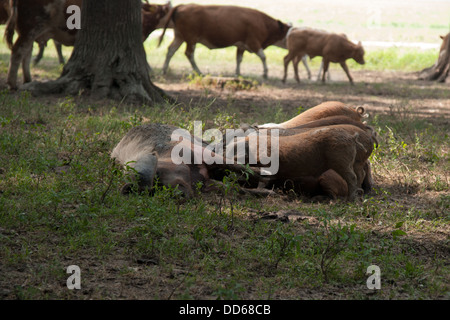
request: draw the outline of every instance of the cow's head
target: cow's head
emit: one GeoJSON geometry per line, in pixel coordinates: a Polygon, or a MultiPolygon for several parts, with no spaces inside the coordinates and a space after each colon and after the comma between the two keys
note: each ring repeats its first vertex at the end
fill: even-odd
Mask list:
{"type": "Polygon", "coordinates": [[[280,32],[283,38],[284,37],[287,35],[287,34],[289,30],[292,26],[292,23],[285,23],[279,20],[277,20],[278,25],[280,32]]]}
{"type": "Polygon", "coordinates": [[[172,4],[169,0],[166,4],[162,5],[158,5],[146,3],[142,3],[142,11],[143,33],[143,41],[155,30],[159,28],[163,28],[165,24],[169,13],[172,8],[172,4]]]}
{"type": "Polygon", "coordinates": [[[361,42],[360,40],[354,50],[353,56],[352,56],[355,61],[360,64],[365,64],[364,56],[365,52],[361,42]]]}

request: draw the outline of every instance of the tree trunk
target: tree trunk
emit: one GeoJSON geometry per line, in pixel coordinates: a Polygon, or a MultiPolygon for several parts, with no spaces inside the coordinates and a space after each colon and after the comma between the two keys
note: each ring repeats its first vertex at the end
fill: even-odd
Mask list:
{"type": "Polygon", "coordinates": [[[78,33],[72,54],[59,79],[43,83],[34,82],[24,85],[23,88],[37,94],[60,93],[74,95],[84,92],[89,92],[91,97],[98,99],[109,98],[135,103],[150,103],[162,102],[170,98],[150,81],[149,68],[142,40],[141,0],[83,0],[81,14],[81,28],[78,33]]]}
{"type": "Polygon", "coordinates": [[[439,82],[445,82],[449,75],[450,67],[450,33],[443,38],[443,43],[441,47],[438,59],[433,66],[426,68],[421,71],[419,75],[419,79],[424,80],[434,81],[435,80],[439,82]]]}

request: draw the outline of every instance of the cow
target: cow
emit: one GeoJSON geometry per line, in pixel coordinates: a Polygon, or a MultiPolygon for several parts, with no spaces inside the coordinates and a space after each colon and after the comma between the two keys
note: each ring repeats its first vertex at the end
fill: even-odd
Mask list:
{"type": "Polygon", "coordinates": [[[4,24],[8,21],[10,9],[9,0],[0,0],[0,24],[4,24]]]}
{"type": "Polygon", "coordinates": [[[448,43],[450,40],[450,34],[449,32],[446,36],[442,36],[442,35],[439,36],[443,41],[440,48],[439,53],[440,51],[440,56],[445,50],[446,47],[447,49],[448,43]]]}
{"type": "Polygon", "coordinates": [[[223,48],[231,46],[237,46],[236,65],[236,75],[240,76],[240,66],[245,50],[257,54],[263,65],[263,77],[267,79],[268,71],[264,49],[285,37],[291,26],[273,18],[264,13],[254,9],[235,6],[229,6],[188,4],[186,5],[178,5],[171,10],[159,43],[160,45],[168,23],[172,20],[174,29],[174,39],[169,47],[163,67],[163,74],[167,73],[169,62],[182,43],[186,42],[186,49],[185,53],[194,71],[201,74],[194,58],[195,44],[200,43],[211,49],[223,48]]]}
{"type": "MultiPolygon", "coordinates": [[[[288,49],[287,48],[286,40],[292,30],[294,30],[299,29],[295,27],[291,27],[284,38],[274,43],[273,45],[284,49],[288,49]]],[[[300,59],[296,59],[294,63],[296,63],[298,64],[300,60],[301,60],[306,70],[308,75],[308,79],[311,79],[311,71],[308,64],[307,60],[308,56],[306,55],[305,55],[300,59]]]]}
{"type": "MultiPolygon", "coordinates": [[[[8,0],[0,0],[0,24],[6,24],[8,20],[10,13],[11,10],[10,5],[10,1],[8,0]]],[[[39,39],[35,42],[37,42],[39,46],[39,54],[35,57],[33,61],[35,66],[39,61],[40,61],[43,55],[44,49],[47,43],[46,39],[39,39]]],[[[60,64],[64,64],[64,58],[62,54],[61,46],[58,42],[54,42],[60,64]]]]}
{"type": "MultiPolygon", "coordinates": [[[[165,26],[168,14],[172,8],[172,4],[169,0],[166,4],[162,5],[150,4],[147,2],[142,4],[142,19],[143,25],[142,29],[143,33],[143,41],[145,41],[152,32],[157,29],[162,28],[165,26]]],[[[169,27],[173,27],[170,22],[169,27]]]]}
{"type": "Polygon", "coordinates": [[[8,70],[7,83],[11,89],[17,89],[17,75],[20,64],[22,64],[24,83],[31,81],[30,64],[33,42],[43,38],[46,41],[51,38],[60,43],[67,46],[73,46],[76,35],[76,29],[70,30],[67,28],[66,21],[69,16],[66,12],[68,6],[73,5],[81,6],[81,0],[67,0],[63,1],[53,0],[11,0],[11,15],[8,21],[5,31],[5,39],[11,51],[10,65],[8,70]],[[15,29],[19,35],[13,45],[13,38],[15,29]]]}
{"type": "MultiPolygon", "coordinates": [[[[142,3],[142,23],[143,41],[145,41],[152,32],[157,29],[162,28],[165,24],[165,18],[172,7],[170,0],[167,3],[163,5],[151,4],[147,2],[142,3]]],[[[47,42],[48,41],[38,41],[39,47],[39,52],[36,56],[33,61],[34,65],[38,64],[42,58],[47,42]]],[[[61,44],[54,40],[54,44],[58,54],[59,64],[65,64],[65,60],[62,54],[62,48],[61,44]]],[[[6,0],[0,0],[3,1],[8,1],[6,0]]]]}
{"type": "MultiPolygon", "coordinates": [[[[8,45],[11,50],[11,56],[7,79],[8,86],[12,89],[17,89],[17,75],[19,66],[22,63],[24,83],[31,81],[30,65],[33,43],[35,41],[39,43],[40,51],[33,63],[37,64],[42,56],[45,45],[49,39],[53,39],[57,49],[60,63],[64,63],[64,59],[61,52],[61,45],[69,46],[73,46],[78,29],[68,30],[66,23],[69,14],[67,14],[67,7],[71,5],[78,5],[81,9],[82,0],[11,0],[11,14],[8,20],[5,32],[5,38],[8,45]],[[18,34],[18,39],[13,43],[13,37],[16,30],[18,34]]],[[[146,3],[142,3],[143,36],[144,41],[153,30],[162,26],[162,22],[164,18],[163,14],[168,12],[171,6],[170,2],[164,5],[153,5],[146,3]]],[[[2,10],[0,6],[0,19],[2,10]]]]}
{"type": "Polygon", "coordinates": [[[288,54],[284,58],[284,75],[281,82],[285,83],[287,75],[287,68],[290,62],[294,59],[294,71],[296,81],[300,84],[300,79],[298,73],[298,65],[295,61],[307,54],[311,59],[317,56],[322,56],[323,67],[322,82],[325,82],[325,75],[328,70],[329,62],[339,63],[345,72],[351,84],[353,85],[353,79],[350,74],[346,60],[352,58],[359,64],[365,64],[364,57],[364,49],[361,43],[355,44],[347,39],[346,35],[325,32],[320,30],[309,29],[293,30],[287,39],[288,54]]]}
{"type": "MultiPolygon", "coordinates": [[[[295,57],[293,60],[294,68],[298,69],[298,65],[301,60],[306,70],[308,75],[308,79],[311,79],[311,71],[308,64],[307,60],[309,56],[305,54],[303,57],[295,57]]],[[[284,49],[287,49],[287,37],[288,39],[290,33],[294,30],[299,30],[307,28],[305,27],[291,27],[288,32],[286,36],[286,37],[281,40],[274,43],[274,46],[277,46],[284,49]]],[[[319,81],[320,75],[323,69],[323,62],[322,60],[320,67],[317,77],[317,81],[319,81]]],[[[330,79],[330,73],[328,70],[327,77],[329,81],[330,79]]]]}

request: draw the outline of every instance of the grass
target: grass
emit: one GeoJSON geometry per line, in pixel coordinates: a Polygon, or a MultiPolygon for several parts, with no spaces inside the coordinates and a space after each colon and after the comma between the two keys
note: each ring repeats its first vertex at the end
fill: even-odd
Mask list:
{"type": "MultiPolygon", "coordinates": [[[[113,102],[91,103],[79,97],[58,97],[36,98],[24,93],[0,91],[0,299],[449,299],[448,247],[450,200],[449,189],[450,177],[448,117],[425,118],[417,116],[416,107],[438,108],[450,98],[445,86],[395,80],[359,82],[352,88],[347,83],[335,82],[325,85],[307,83],[300,87],[280,87],[281,61],[286,53],[284,49],[273,47],[266,49],[271,79],[256,88],[238,88],[220,93],[213,86],[201,85],[201,79],[191,75],[191,68],[181,47],[172,60],[170,76],[162,77],[160,73],[169,39],[158,49],[154,38],[145,44],[149,62],[155,70],[154,79],[163,86],[184,85],[185,98],[172,105],[136,106],[113,102]],[[120,194],[120,187],[127,181],[121,170],[110,159],[110,151],[128,130],[147,121],[165,123],[191,129],[193,120],[202,120],[206,128],[235,128],[241,123],[281,122],[314,105],[315,100],[339,99],[345,102],[387,105],[386,112],[373,114],[368,121],[378,130],[380,146],[371,156],[376,184],[375,190],[360,203],[314,203],[303,197],[282,196],[264,199],[233,193],[233,176],[226,181],[227,195],[217,193],[199,194],[194,199],[184,202],[172,197],[173,191],[162,188],[152,197],[120,194]],[[82,290],[67,290],[68,265],[80,265],[82,277],[82,290]],[[372,264],[381,268],[381,290],[371,291],[366,288],[367,269],[372,264]],[[284,212],[295,212],[298,219],[288,223],[281,217],[284,212]],[[294,90],[302,94],[290,97],[294,90]],[[270,92],[281,94],[276,99],[270,92]]],[[[434,50],[390,49],[367,50],[365,67],[349,62],[350,69],[378,72],[417,71],[434,63],[438,53],[434,50]]],[[[199,45],[195,54],[201,70],[217,75],[231,75],[235,67],[235,49],[209,50],[199,45]]],[[[61,71],[53,46],[50,42],[42,62],[32,70],[34,79],[56,79],[61,71]]],[[[262,69],[257,56],[246,53],[241,72],[260,82],[262,69]]],[[[0,69],[6,73],[10,51],[0,44],[0,69]]],[[[404,25],[399,22],[395,29],[420,28],[410,22],[404,25]]],[[[312,69],[318,70],[320,57],[310,63],[312,69]]],[[[69,58],[70,48],[64,48],[64,55],[69,58]]],[[[301,20],[313,19],[306,15],[301,20]]]]}
{"type": "MultiPolygon", "coordinates": [[[[302,200],[262,200],[230,193],[222,202],[217,194],[201,195],[183,204],[170,196],[170,190],[161,190],[153,197],[133,195],[125,197],[118,192],[125,178],[109,158],[110,150],[130,128],[148,119],[189,128],[192,119],[221,119],[222,125],[231,127],[235,124],[222,116],[233,112],[214,108],[213,101],[179,109],[177,105],[143,106],[89,104],[78,98],[56,98],[47,103],[24,93],[14,95],[3,91],[0,95],[1,144],[0,217],[0,266],[2,274],[19,274],[21,277],[5,276],[0,282],[4,298],[39,299],[70,298],[112,299],[145,295],[146,299],[265,299],[306,298],[301,292],[308,289],[308,298],[341,297],[365,300],[369,291],[365,289],[366,267],[375,264],[382,269],[382,289],[372,298],[425,299],[448,298],[448,267],[443,249],[447,240],[430,239],[426,244],[416,238],[433,234],[448,227],[449,189],[448,132],[409,115],[406,109],[399,105],[393,107],[389,116],[378,115],[372,120],[382,138],[380,146],[372,156],[375,177],[381,182],[374,193],[361,204],[338,203],[334,205],[309,203],[302,200]],[[72,264],[79,265],[83,275],[82,290],[78,293],[65,289],[65,268],[72,264]],[[260,219],[261,213],[282,210],[298,210],[302,218],[293,224],[260,219]],[[394,200],[398,188],[414,197],[433,191],[440,197],[415,204],[406,199],[394,200]],[[106,277],[121,282],[120,289],[108,284],[106,277]]],[[[291,116],[278,109],[279,119],[291,116]]],[[[251,121],[243,113],[240,120],[251,121]]],[[[268,111],[265,121],[274,116],[268,111]]]]}

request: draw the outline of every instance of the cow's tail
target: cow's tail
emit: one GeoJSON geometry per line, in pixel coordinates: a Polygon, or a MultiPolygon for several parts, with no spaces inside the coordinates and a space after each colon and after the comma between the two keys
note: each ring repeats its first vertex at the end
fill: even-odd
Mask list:
{"type": "Polygon", "coordinates": [[[177,5],[176,7],[172,8],[169,13],[167,20],[162,33],[159,40],[157,48],[158,47],[161,45],[161,44],[165,34],[167,28],[173,18],[174,15],[178,7],[177,5]]]}
{"type": "Polygon", "coordinates": [[[4,38],[10,50],[13,46],[13,39],[16,25],[17,21],[17,0],[11,0],[11,9],[9,18],[7,22],[5,31],[4,36],[4,38]]]}

